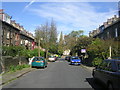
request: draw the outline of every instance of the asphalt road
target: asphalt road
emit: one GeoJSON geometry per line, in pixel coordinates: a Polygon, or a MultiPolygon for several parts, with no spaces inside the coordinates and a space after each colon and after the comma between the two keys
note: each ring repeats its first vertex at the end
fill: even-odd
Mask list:
{"type": "Polygon", "coordinates": [[[44,69],[37,69],[33,71],[28,73],[16,80],[15,80],[8,84],[3,87],[4,88],[90,88],[88,89],[92,88],[96,90],[102,90],[102,87],[99,85],[93,82],[92,76],[91,73],[92,73],[91,71],[80,66],[69,65],[69,62],[66,61],[61,59],[62,60],[55,61],[57,62],[53,62],[49,64],[48,63],[48,67],[44,69]]]}

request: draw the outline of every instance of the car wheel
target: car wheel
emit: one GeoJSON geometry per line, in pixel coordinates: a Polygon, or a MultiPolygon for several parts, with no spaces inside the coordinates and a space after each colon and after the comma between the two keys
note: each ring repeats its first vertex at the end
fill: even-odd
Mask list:
{"type": "Polygon", "coordinates": [[[30,66],[33,68],[34,68],[34,66],[30,66]]]}
{"type": "Polygon", "coordinates": [[[109,90],[114,90],[113,85],[110,83],[108,83],[107,88],[109,90]]]}
{"type": "Polygon", "coordinates": [[[93,75],[93,81],[94,83],[98,83],[98,79],[94,76],[94,72],[93,75]]]}
{"type": "Polygon", "coordinates": [[[93,76],[93,81],[94,83],[98,83],[98,80],[94,77],[93,76]]]}
{"type": "Polygon", "coordinates": [[[43,68],[46,68],[45,64],[43,68]]]}

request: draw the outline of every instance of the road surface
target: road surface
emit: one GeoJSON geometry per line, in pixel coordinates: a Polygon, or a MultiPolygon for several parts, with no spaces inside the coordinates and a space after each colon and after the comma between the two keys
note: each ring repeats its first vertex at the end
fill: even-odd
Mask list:
{"type": "Polygon", "coordinates": [[[92,76],[91,73],[93,73],[89,70],[80,66],[69,65],[69,62],[66,61],[62,59],[59,60],[55,62],[50,62],[52,63],[48,64],[48,67],[44,69],[37,69],[33,71],[28,73],[16,80],[15,80],[8,84],[3,87],[4,88],[87,88],[92,89],[92,88],[96,90],[101,90],[102,88],[102,87],[93,82],[92,76]],[[98,89],[99,88],[101,89],[98,89]]]}

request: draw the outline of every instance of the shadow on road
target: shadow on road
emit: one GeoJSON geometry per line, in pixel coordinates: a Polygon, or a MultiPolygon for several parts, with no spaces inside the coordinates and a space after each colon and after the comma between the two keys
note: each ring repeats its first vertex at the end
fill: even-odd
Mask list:
{"type": "Polygon", "coordinates": [[[75,67],[76,66],[77,67],[81,65],[74,65],[69,63],[69,66],[74,66],[75,67]]]}
{"type": "Polygon", "coordinates": [[[91,86],[94,90],[108,90],[106,89],[105,88],[100,82],[93,81],[95,80],[92,78],[86,78],[86,80],[91,86]]]}

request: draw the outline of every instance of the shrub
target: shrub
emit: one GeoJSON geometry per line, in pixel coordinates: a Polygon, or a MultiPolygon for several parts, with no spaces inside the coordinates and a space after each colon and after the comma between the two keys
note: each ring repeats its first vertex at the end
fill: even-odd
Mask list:
{"type": "Polygon", "coordinates": [[[98,58],[96,58],[92,61],[92,65],[95,66],[101,65],[100,64],[103,60],[103,59],[96,57],[98,58]]]}
{"type": "MultiPolygon", "coordinates": [[[[25,51],[27,52],[27,55],[25,55],[29,58],[32,58],[34,56],[38,56],[38,49],[37,48],[33,50],[29,50],[25,51]]],[[[40,50],[40,56],[44,57],[45,56],[45,52],[40,50]]]]}
{"type": "Polygon", "coordinates": [[[20,65],[14,66],[15,65],[10,66],[10,68],[9,72],[14,72],[18,70],[22,70],[23,68],[27,68],[31,66],[27,64],[22,64],[24,65],[20,65]]]}
{"type": "Polygon", "coordinates": [[[16,70],[14,65],[12,65],[11,67],[10,65],[10,70],[8,71],[12,72],[15,72],[16,70]]]}
{"type": "Polygon", "coordinates": [[[22,55],[24,50],[25,50],[25,48],[21,46],[8,46],[10,47],[6,46],[3,46],[2,49],[2,55],[5,56],[14,56],[12,57],[17,56],[21,56],[22,55]]]}
{"type": "MultiPolygon", "coordinates": [[[[38,49],[37,48],[33,50],[27,50],[25,47],[21,46],[8,46],[10,47],[6,46],[3,46],[2,49],[2,55],[5,56],[14,56],[12,57],[19,56],[25,56],[29,58],[33,57],[34,56],[38,56],[38,49]]],[[[40,54],[43,58],[45,56],[45,52],[40,50],[40,54]]]]}

